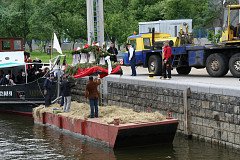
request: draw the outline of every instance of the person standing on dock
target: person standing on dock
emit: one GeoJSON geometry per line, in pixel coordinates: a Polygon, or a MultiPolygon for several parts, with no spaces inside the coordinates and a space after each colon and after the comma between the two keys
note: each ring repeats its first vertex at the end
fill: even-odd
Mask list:
{"type": "Polygon", "coordinates": [[[44,87],[43,85],[44,89],[45,103],[45,107],[49,107],[51,104],[52,95],[53,93],[52,94],[53,90],[52,92],[53,83],[54,75],[52,74],[50,74],[49,77],[46,78],[44,82],[44,87]]]}
{"type": "Polygon", "coordinates": [[[115,45],[112,41],[111,44],[110,48],[107,50],[107,52],[113,54],[110,56],[110,60],[114,62],[117,62],[117,57],[118,51],[115,47],[115,45]]]}
{"type": "Polygon", "coordinates": [[[171,61],[172,51],[170,46],[169,45],[169,41],[165,41],[164,43],[163,52],[163,67],[162,76],[164,76],[159,78],[162,79],[167,79],[167,80],[171,79],[171,61]]]}
{"type": "Polygon", "coordinates": [[[132,74],[131,76],[136,76],[136,65],[135,67],[136,60],[135,51],[131,44],[127,43],[127,48],[129,61],[131,66],[132,74]]]}
{"type": "Polygon", "coordinates": [[[90,118],[98,118],[98,105],[99,93],[97,87],[98,89],[98,87],[101,83],[100,79],[100,75],[97,76],[99,77],[95,80],[94,81],[92,76],[89,77],[89,81],[87,85],[86,84],[85,97],[89,99],[90,107],[91,111],[90,114],[90,118]]]}
{"type": "Polygon", "coordinates": [[[68,112],[70,111],[71,103],[71,87],[72,89],[75,85],[75,83],[69,79],[68,75],[64,75],[63,78],[63,80],[61,85],[62,91],[62,95],[64,98],[64,106],[63,104],[64,108],[63,107],[64,111],[64,112],[68,112]]]}

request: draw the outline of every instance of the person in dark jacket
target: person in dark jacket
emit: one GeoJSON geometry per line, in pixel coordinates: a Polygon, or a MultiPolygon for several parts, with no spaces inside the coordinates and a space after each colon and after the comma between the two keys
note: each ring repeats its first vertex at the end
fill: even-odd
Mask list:
{"type": "Polygon", "coordinates": [[[62,95],[64,98],[64,112],[68,112],[70,111],[71,103],[71,87],[72,89],[75,85],[75,83],[68,78],[68,75],[64,75],[63,80],[61,84],[62,91],[62,95]]]}
{"type": "Polygon", "coordinates": [[[1,79],[0,84],[1,85],[9,85],[10,83],[9,78],[10,76],[8,74],[6,75],[1,79]]]}
{"type": "Polygon", "coordinates": [[[25,81],[23,76],[22,75],[22,71],[19,71],[17,76],[16,77],[16,83],[19,84],[23,84],[25,81]]]}
{"type": "Polygon", "coordinates": [[[100,79],[100,75],[97,76],[99,77],[95,80],[94,81],[92,76],[89,77],[89,81],[87,85],[86,86],[85,97],[89,99],[91,112],[90,113],[90,118],[95,118],[93,117],[97,118],[98,116],[98,103],[99,93],[97,87],[98,89],[98,87],[101,83],[100,79]]]}
{"type": "Polygon", "coordinates": [[[116,62],[117,62],[117,57],[118,51],[115,47],[115,45],[112,41],[110,48],[106,51],[113,55],[110,56],[110,60],[116,62]]]}
{"type": "Polygon", "coordinates": [[[135,51],[131,44],[128,43],[127,46],[127,48],[126,48],[128,52],[128,56],[131,67],[132,73],[131,77],[132,76],[136,76],[136,65],[135,67],[136,63],[136,60],[135,51]]]}
{"type": "Polygon", "coordinates": [[[171,61],[172,51],[170,46],[169,45],[169,41],[165,41],[167,42],[164,42],[163,53],[163,69],[162,74],[164,76],[159,78],[163,79],[167,79],[167,80],[171,79],[171,61]]]}
{"type": "Polygon", "coordinates": [[[44,86],[42,87],[44,87],[45,103],[45,107],[49,107],[51,105],[51,101],[53,93],[53,88],[52,90],[53,86],[53,82],[54,76],[53,74],[50,74],[49,77],[46,78],[44,82],[44,86]]]}

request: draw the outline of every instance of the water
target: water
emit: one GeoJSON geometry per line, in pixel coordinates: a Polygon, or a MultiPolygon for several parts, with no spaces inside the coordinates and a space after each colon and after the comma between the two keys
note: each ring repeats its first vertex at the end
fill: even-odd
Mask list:
{"type": "Polygon", "coordinates": [[[55,159],[60,160],[100,160],[173,160],[225,160],[234,160],[239,159],[240,154],[233,150],[226,149],[206,143],[198,141],[188,141],[180,136],[176,136],[173,145],[160,145],[119,149],[115,151],[92,142],[72,136],[55,129],[34,124],[32,118],[13,115],[0,114],[0,160],[7,160],[40,159],[42,160],[47,159],[51,160],[55,159]]]}

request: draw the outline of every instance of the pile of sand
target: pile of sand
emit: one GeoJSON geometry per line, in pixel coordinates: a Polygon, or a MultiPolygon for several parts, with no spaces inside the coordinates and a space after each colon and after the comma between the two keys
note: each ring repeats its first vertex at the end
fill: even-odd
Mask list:
{"type": "MultiPolygon", "coordinates": [[[[136,112],[131,109],[124,108],[116,106],[103,106],[105,107],[100,106],[99,109],[99,117],[102,123],[106,123],[109,124],[113,123],[114,119],[118,118],[119,119],[121,124],[127,123],[148,122],[153,122],[160,121],[165,119],[167,118],[158,112],[151,113],[141,112],[140,113],[136,112]]],[[[58,111],[63,113],[58,113],[56,114],[62,115],[68,117],[79,119],[84,119],[88,117],[90,113],[90,108],[88,104],[86,103],[78,103],[74,101],[74,102],[71,103],[71,111],[65,114],[59,106],[59,104],[54,104],[49,107],[45,108],[43,104],[39,106],[40,107],[34,108],[33,115],[34,117],[38,116],[37,117],[41,116],[43,112],[48,112],[53,113],[54,108],[55,109],[60,110],[58,111]]]]}

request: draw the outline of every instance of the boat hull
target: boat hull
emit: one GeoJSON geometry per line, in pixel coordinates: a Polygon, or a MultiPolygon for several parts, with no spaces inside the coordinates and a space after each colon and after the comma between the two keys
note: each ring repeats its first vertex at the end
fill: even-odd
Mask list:
{"type": "Polygon", "coordinates": [[[50,125],[56,127],[60,129],[64,129],[76,134],[92,138],[93,139],[105,143],[109,147],[113,148],[117,148],[131,146],[138,146],[158,144],[172,144],[177,128],[178,124],[178,120],[174,119],[169,119],[157,122],[145,122],[122,124],[117,125],[109,124],[103,124],[99,118],[89,119],[84,120],[82,119],[75,119],[56,114],[50,113],[45,113],[36,112],[34,116],[34,122],[40,124],[46,125],[50,125]]]}
{"type": "MultiPolygon", "coordinates": [[[[12,112],[10,111],[15,112],[24,113],[24,112],[28,113],[32,113],[32,109],[37,106],[41,104],[44,104],[45,101],[43,93],[43,85],[45,78],[40,78],[36,80],[36,81],[25,84],[16,85],[8,86],[0,86],[0,111],[5,112],[3,111],[12,112]]],[[[52,100],[56,98],[57,94],[56,96],[57,90],[56,83],[54,83],[53,88],[54,94],[52,98],[52,100]]]]}

